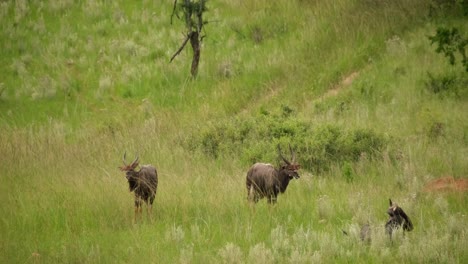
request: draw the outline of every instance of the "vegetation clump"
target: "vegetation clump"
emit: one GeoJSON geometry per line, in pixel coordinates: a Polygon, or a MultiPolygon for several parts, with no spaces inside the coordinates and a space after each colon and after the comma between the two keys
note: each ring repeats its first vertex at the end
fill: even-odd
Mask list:
{"type": "Polygon", "coordinates": [[[429,92],[440,97],[452,97],[460,99],[468,98],[468,77],[465,75],[453,73],[437,74],[432,74],[428,72],[427,75],[427,80],[425,80],[424,85],[425,89],[429,92]]]}
{"type": "Polygon", "coordinates": [[[215,158],[223,156],[239,156],[245,165],[263,161],[271,161],[276,160],[276,146],[290,144],[297,150],[299,162],[305,169],[317,172],[330,170],[331,165],[358,161],[363,154],[370,158],[380,158],[390,142],[389,138],[370,129],[363,128],[347,129],[335,124],[315,124],[302,120],[295,115],[295,111],[288,106],[284,106],[278,111],[273,112],[263,111],[253,117],[238,117],[206,127],[193,134],[188,141],[187,147],[193,150],[198,150],[208,156],[215,158]]]}

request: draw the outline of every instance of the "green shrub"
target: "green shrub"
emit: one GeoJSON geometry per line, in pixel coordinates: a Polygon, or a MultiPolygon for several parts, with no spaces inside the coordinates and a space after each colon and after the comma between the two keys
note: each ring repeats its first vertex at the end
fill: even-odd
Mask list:
{"type": "Polygon", "coordinates": [[[369,129],[359,129],[347,130],[339,126],[331,124],[322,124],[314,125],[296,117],[293,110],[285,105],[279,111],[272,113],[264,110],[255,116],[244,118],[233,118],[226,121],[207,126],[202,130],[190,136],[188,147],[192,150],[199,150],[206,155],[214,158],[235,156],[240,157],[241,161],[247,165],[257,162],[279,162],[277,151],[277,145],[282,146],[284,156],[289,157],[288,144],[292,147],[297,155],[298,161],[305,169],[316,172],[328,171],[332,164],[340,164],[357,161],[364,152],[369,158],[378,158],[389,142],[387,138],[369,129]]]}
{"type": "Polygon", "coordinates": [[[435,75],[428,73],[428,78],[425,82],[425,86],[426,90],[434,94],[444,97],[448,96],[452,96],[456,98],[466,98],[467,94],[468,80],[464,75],[451,74],[447,74],[435,75]]]}
{"type": "Polygon", "coordinates": [[[432,44],[437,44],[436,53],[443,53],[448,60],[451,65],[455,65],[456,60],[457,56],[460,57],[461,64],[462,64],[466,71],[468,71],[468,60],[466,55],[465,48],[468,43],[468,38],[464,37],[459,31],[459,29],[454,27],[450,29],[439,27],[437,31],[436,35],[428,37],[432,44]]]}
{"type": "Polygon", "coordinates": [[[371,158],[380,158],[381,154],[390,141],[382,135],[378,134],[371,130],[358,129],[352,130],[346,130],[334,125],[323,125],[313,130],[311,135],[304,142],[300,150],[303,167],[316,172],[327,171],[332,164],[341,164],[344,162],[356,162],[364,153],[371,158]]]}
{"type": "Polygon", "coordinates": [[[428,79],[425,84],[427,90],[431,91],[431,92],[436,94],[447,91],[452,90],[456,82],[456,78],[453,76],[445,76],[447,75],[441,76],[434,76],[430,73],[428,73],[428,79]]]}

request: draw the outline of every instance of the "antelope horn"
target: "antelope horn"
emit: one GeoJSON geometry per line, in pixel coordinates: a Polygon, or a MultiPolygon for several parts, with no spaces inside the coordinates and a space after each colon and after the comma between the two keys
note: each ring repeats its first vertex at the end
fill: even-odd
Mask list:
{"type": "Polygon", "coordinates": [[[123,156],[123,160],[122,160],[124,165],[126,166],[127,165],[126,162],[126,150],[123,156]]]}
{"type": "Polygon", "coordinates": [[[289,146],[289,147],[291,155],[292,163],[295,164],[296,160],[296,158],[295,153],[291,147],[290,143],[289,146]]]}
{"type": "Polygon", "coordinates": [[[286,164],[291,165],[291,163],[285,158],[284,157],[281,152],[281,149],[279,143],[278,146],[278,151],[280,156],[286,164]]]}
{"type": "Polygon", "coordinates": [[[137,163],[139,158],[139,154],[138,153],[135,159],[131,164],[132,165],[136,164],[137,163]]]}
{"type": "Polygon", "coordinates": [[[393,206],[393,203],[391,199],[389,199],[389,202],[390,206],[393,206]]]}

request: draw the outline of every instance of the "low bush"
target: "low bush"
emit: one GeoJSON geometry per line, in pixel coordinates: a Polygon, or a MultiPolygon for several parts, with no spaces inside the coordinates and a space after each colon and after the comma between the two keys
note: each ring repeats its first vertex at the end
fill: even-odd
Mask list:
{"type": "Polygon", "coordinates": [[[206,126],[197,132],[191,135],[186,146],[194,151],[200,151],[206,155],[214,158],[234,156],[240,157],[243,163],[250,164],[257,162],[279,162],[277,151],[277,145],[281,146],[285,157],[289,156],[288,144],[297,152],[298,161],[305,169],[315,172],[327,171],[332,164],[342,164],[346,162],[355,162],[364,154],[370,158],[380,158],[382,153],[386,148],[389,142],[389,138],[370,129],[348,129],[332,124],[313,124],[297,118],[294,111],[290,107],[284,106],[278,111],[274,112],[262,111],[253,117],[243,118],[238,117],[206,126]]]}
{"type": "Polygon", "coordinates": [[[468,94],[467,95],[468,89],[468,79],[465,75],[453,74],[448,74],[434,75],[428,72],[424,87],[428,91],[439,96],[444,97],[467,98],[468,94]]]}

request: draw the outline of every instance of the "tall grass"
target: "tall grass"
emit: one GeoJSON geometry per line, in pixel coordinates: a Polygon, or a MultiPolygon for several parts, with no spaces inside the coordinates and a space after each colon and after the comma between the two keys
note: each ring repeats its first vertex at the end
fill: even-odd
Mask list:
{"type": "MultiPolygon", "coordinates": [[[[175,263],[277,263],[412,262],[463,263],[467,261],[467,194],[462,192],[430,193],[422,191],[428,181],[445,176],[465,178],[468,170],[466,78],[435,52],[425,37],[433,33],[438,22],[429,19],[428,3],[422,1],[210,1],[199,75],[197,80],[188,79],[190,52],[183,52],[171,65],[167,62],[183,38],[181,25],[169,24],[172,1],[162,3],[146,1],[137,4],[91,0],[78,3],[64,0],[47,2],[9,1],[0,3],[0,47],[3,53],[0,57],[0,200],[0,263],[99,263],[175,263]],[[243,156],[255,144],[268,147],[273,142],[257,136],[244,143],[236,141],[215,157],[187,148],[188,143],[216,125],[222,130],[234,120],[239,122],[227,128],[235,130],[257,121],[259,128],[268,126],[260,116],[286,106],[297,113],[290,126],[297,120],[313,128],[333,127],[341,131],[370,131],[389,140],[389,147],[375,150],[379,158],[364,154],[330,163],[326,170],[303,169],[273,207],[262,201],[254,206],[248,205],[245,176],[250,164],[243,156]],[[130,156],[139,154],[142,163],[151,163],[158,168],[160,183],[152,214],[135,223],[133,219],[133,197],[119,168],[124,151],[130,156]],[[384,231],[388,198],[392,198],[409,214],[415,226],[414,231],[404,234],[399,230],[391,241],[384,231]],[[362,242],[358,235],[364,224],[371,226],[371,242],[362,242]],[[444,92],[434,93],[436,85],[445,85],[444,92]]],[[[275,153],[272,147],[270,153],[262,153],[262,161],[274,163],[275,153]]],[[[444,21],[467,28],[457,17],[444,21]]],[[[303,134],[304,141],[316,139],[303,134]]],[[[303,157],[314,153],[305,151],[303,157]]]]}

